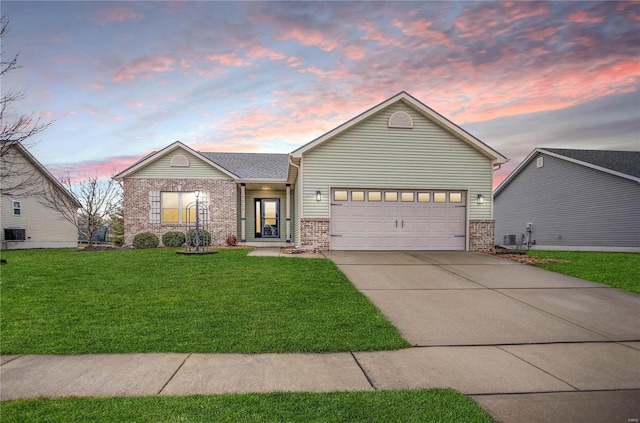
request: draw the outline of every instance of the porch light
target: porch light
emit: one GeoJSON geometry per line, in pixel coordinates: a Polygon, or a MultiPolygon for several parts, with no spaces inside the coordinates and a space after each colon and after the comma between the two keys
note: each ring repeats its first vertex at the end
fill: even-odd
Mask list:
{"type": "Polygon", "coordinates": [[[316,192],[316,201],[321,201],[321,192],[322,191],[318,190],[316,192]]]}
{"type": "Polygon", "coordinates": [[[200,191],[197,187],[194,191],[196,199],[197,197],[198,199],[200,191]]]}
{"type": "Polygon", "coordinates": [[[484,204],[484,198],[482,194],[477,194],[477,204],[484,204]]]}

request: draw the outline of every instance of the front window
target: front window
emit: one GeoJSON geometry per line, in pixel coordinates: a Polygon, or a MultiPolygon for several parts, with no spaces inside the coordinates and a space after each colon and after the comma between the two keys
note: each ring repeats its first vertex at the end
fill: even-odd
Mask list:
{"type": "Polygon", "coordinates": [[[191,192],[162,192],[161,195],[162,219],[162,223],[194,223],[196,214],[195,203],[196,200],[195,193],[191,192]]]}

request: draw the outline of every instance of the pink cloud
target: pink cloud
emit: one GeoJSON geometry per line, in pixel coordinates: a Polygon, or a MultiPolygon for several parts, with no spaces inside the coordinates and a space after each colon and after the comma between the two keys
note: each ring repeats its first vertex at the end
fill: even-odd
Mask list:
{"type": "Polygon", "coordinates": [[[237,52],[232,52],[220,54],[211,54],[206,56],[206,60],[212,62],[217,62],[224,66],[234,66],[236,67],[247,66],[251,64],[243,58],[239,57],[237,52]]]}
{"type": "Polygon", "coordinates": [[[581,10],[576,12],[569,15],[568,20],[574,23],[600,23],[605,20],[605,16],[590,16],[586,11],[581,10]]]}
{"type": "Polygon", "coordinates": [[[98,23],[101,25],[105,25],[111,23],[119,23],[139,18],[142,16],[134,11],[126,7],[121,5],[117,5],[108,9],[98,11],[98,23]]]}
{"type": "Polygon", "coordinates": [[[97,81],[92,83],[91,82],[90,87],[93,89],[98,90],[102,90],[106,88],[106,85],[103,83],[97,81]]]}
{"type": "Polygon", "coordinates": [[[322,50],[330,52],[337,48],[339,44],[338,40],[333,39],[327,34],[315,29],[307,28],[291,28],[283,31],[280,34],[277,38],[281,40],[294,40],[305,46],[314,46],[318,47],[322,50]]]}
{"type": "Polygon", "coordinates": [[[545,28],[537,29],[532,29],[525,32],[525,37],[532,40],[537,41],[542,41],[552,36],[556,33],[556,28],[550,27],[545,28]]]}
{"type": "Polygon", "coordinates": [[[122,65],[120,70],[111,79],[116,82],[124,82],[133,80],[139,76],[149,76],[155,73],[161,73],[171,71],[176,61],[174,58],[166,55],[156,55],[158,56],[144,57],[136,59],[129,63],[122,65]]]}

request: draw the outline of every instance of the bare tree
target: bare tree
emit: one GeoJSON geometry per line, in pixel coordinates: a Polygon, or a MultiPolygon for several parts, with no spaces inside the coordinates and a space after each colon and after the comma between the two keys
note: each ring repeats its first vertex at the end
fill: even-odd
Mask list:
{"type": "MultiPolygon", "coordinates": [[[[9,91],[0,97],[0,186],[3,193],[10,193],[16,195],[39,194],[38,190],[40,186],[38,173],[28,164],[21,160],[22,154],[15,148],[15,144],[21,144],[26,148],[29,143],[33,143],[33,137],[41,132],[51,125],[51,122],[46,123],[40,118],[33,115],[18,113],[13,110],[16,103],[25,98],[23,92],[9,91]]],[[[0,55],[0,78],[5,79],[8,73],[19,68],[18,64],[18,55],[10,56],[5,61],[6,53],[2,41],[8,30],[8,20],[4,17],[0,17],[0,44],[2,48],[0,55]]]]}
{"type": "Polygon", "coordinates": [[[40,197],[40,203],[59,212],[63,218],[76,226],[80,232],[87,237],[89,247],[93,246],[93,235],[96,229],[104,224],[107,217],[114,212],[120,202],[120,186],[114,179],[109,179],[105,182],[100,181],[98,177],[85,177],[77,182],[73,182],[72,177],[68,176],[60,178],[60,182],[77,200],[80,204],[79,208],[77,203],[66,196],[60,196],[51,184],[40,197]]]}

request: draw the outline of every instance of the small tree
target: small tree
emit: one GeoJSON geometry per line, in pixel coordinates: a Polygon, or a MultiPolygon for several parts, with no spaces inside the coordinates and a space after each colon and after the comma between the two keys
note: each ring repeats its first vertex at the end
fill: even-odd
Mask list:
{"type": "Polygon", "coordinates": [[[68,199],[57,194],[51,185],[40,197],[40,203],[57,211],[68,221],[75,225],[81,233],[87,237],[89,248],[93,245],[93,234],[97,228],[104,224],[106,217],[113,213],[119,203],[120,195],[120,186],[115,180],[109,179],[105,182],[101,182],[98,177],[86,177],[78,182],[73,182],[68,174],[66,177],[60,178],[60,183],[70,192],[74,195],[81,205],[80,209],[68,199]]]}

